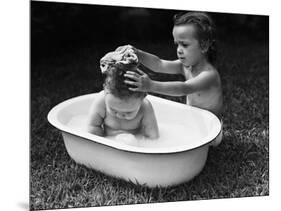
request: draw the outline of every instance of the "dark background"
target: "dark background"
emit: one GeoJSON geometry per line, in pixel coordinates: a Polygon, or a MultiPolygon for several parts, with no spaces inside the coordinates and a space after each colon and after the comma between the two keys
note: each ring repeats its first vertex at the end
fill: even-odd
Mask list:
{"type": "MultiPolygon", "coordinates": [[[[142,41],[155,43],[162,42],[173,43],[172,31],[173,23],[173,15],[183,11],[177,10],[157,9],[126,7],[95,5],[91,5],[67,3],[31,2],[31,44],[32,62],[36,62],[40,58],[56,54],[65,53],[70,50],[74,50],[78,48],[92,46],[103,43],[114,48],[116,46],[129,43],[133,44],[142,41]]],[[[247,42],[250,38],[251,42],[268,40],[268,28],[269,18],[266,16],[248,15],[217,13],[208,13],[214,20],[217,26],[218,41],[237,43],[247,42]]]]}

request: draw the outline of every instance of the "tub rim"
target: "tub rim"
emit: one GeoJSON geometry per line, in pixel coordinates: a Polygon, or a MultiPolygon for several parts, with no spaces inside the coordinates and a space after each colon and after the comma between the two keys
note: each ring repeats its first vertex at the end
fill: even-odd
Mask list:
{"type": "Polygon", "coordinates": [[[83,100],[94,96],[98,93],[91,93],[87,94],[78,96],[70,98],[58,104],[51,109],[47,115],[47,119],[49,123],[61,131],[66,132],[73,135],[101,144],[105,145],[112,148],[124,151],[136,153],[153,154],[165,154],[176,153],[194,150],[194,149],[205,146],[205,145],[209,144],[220,134],[221,130],[221,123],[217,116],[209,111],[185,104],[169,100],[159,97],[151,95],[147,95],[148,100],[153,99],[160,101],[164,104],[174,104],[173,106],[185,108],[188,107],[188,109],[195,110],[205,113],[205,115],[209,116],[212,118],[214,118],[217,123],[214,129],[208,135],[204,137],[201,143],[191,145],[184,145],[169,147],[161,147],[157,148],[153,147],[142,147],[134,146],[108,139],[107,138],[88,133],[83,131],[71,128],[65,125],[58,121],[57,114],[66,107],[73,103],[73,102],[83,100]]]}

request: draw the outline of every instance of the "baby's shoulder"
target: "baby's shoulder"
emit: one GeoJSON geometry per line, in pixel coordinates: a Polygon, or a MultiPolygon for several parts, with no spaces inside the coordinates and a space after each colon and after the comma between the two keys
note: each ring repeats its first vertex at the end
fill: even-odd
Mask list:
{"type": "Polygon", "coordinates": [[[103,90],[98,93],[96,95],[93,100],[95,102],[96,100],[96,103],[100,104],[100,105],[105,103],[105,93],[103,90]]]}
{"type": "Polygon", "coordinates": [[[91,104],[90,110],[94,110],[96,111],[103,112],[105,109],[105,95],[104,91],[100,91],[102,92],[97,93],[94,97],[91,104]]]}
{"type": "Polygon", "coordinates": [[[144,98],[142,104],[142,106],[146,107],[150,107],[151,106],[151,102],[146,98],[144,98]]]}
{"type": "Polygon", "coordinates": [[[153,108],[151,102],[146,98],[145,97],[142,103],[142,109],[144,113],[149,113],[153,111],[153,108]]]}

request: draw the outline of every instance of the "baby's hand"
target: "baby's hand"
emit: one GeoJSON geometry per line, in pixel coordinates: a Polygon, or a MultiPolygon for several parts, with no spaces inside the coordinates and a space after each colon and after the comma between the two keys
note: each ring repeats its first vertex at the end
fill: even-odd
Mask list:
{"type": "Polygon", "coordinates": [[[135,86],[135,88],[129,87],[130,90],[135,91],[140,91],[145,92],[150,91],[152,81],[151,80],[147,74],[142,71],[138,69],[136,70],[139,72],[127,71],[124,75],[124,76],[133,80],[125,80],[124,82],[127,84],[135,86]]]}

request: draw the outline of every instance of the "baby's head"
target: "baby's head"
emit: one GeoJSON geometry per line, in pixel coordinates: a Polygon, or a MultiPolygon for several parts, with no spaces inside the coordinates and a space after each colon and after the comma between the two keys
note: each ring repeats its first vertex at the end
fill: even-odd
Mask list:
{"type": "Polygon", "coordinates": [[[177,14],[174,17],[174,27],[173,34],[175,38],[175,34],[174,33],[176,28],[176,30],[185,26],[191,28],[193,28],[194,32],[194,38],[198,40],[202,53],[204,53],[207,57],[210,62],[214,62],[215,58],[216,51],[215,40],[215,26],[212,20],[206,13],[200,12],[187,12],[189,13],[177,14]]]}
{"type": "Polygon", "coordinates": [[[125,78],[124,75],[127,71],[137,71],[138,62],[137,57],[135,54],[128,49],[124,51],[119,50],[106,54],[101,60],[101,70],[106,76],[104,84],[105,98],[105,102],[107,111],[112,115],[117,117],[117,118],[129,120],[135,118],[141,106],[143,100],[147,93],[142,92],[138,92],[129,90],[129,85],[124,83],[125,78]]]}

